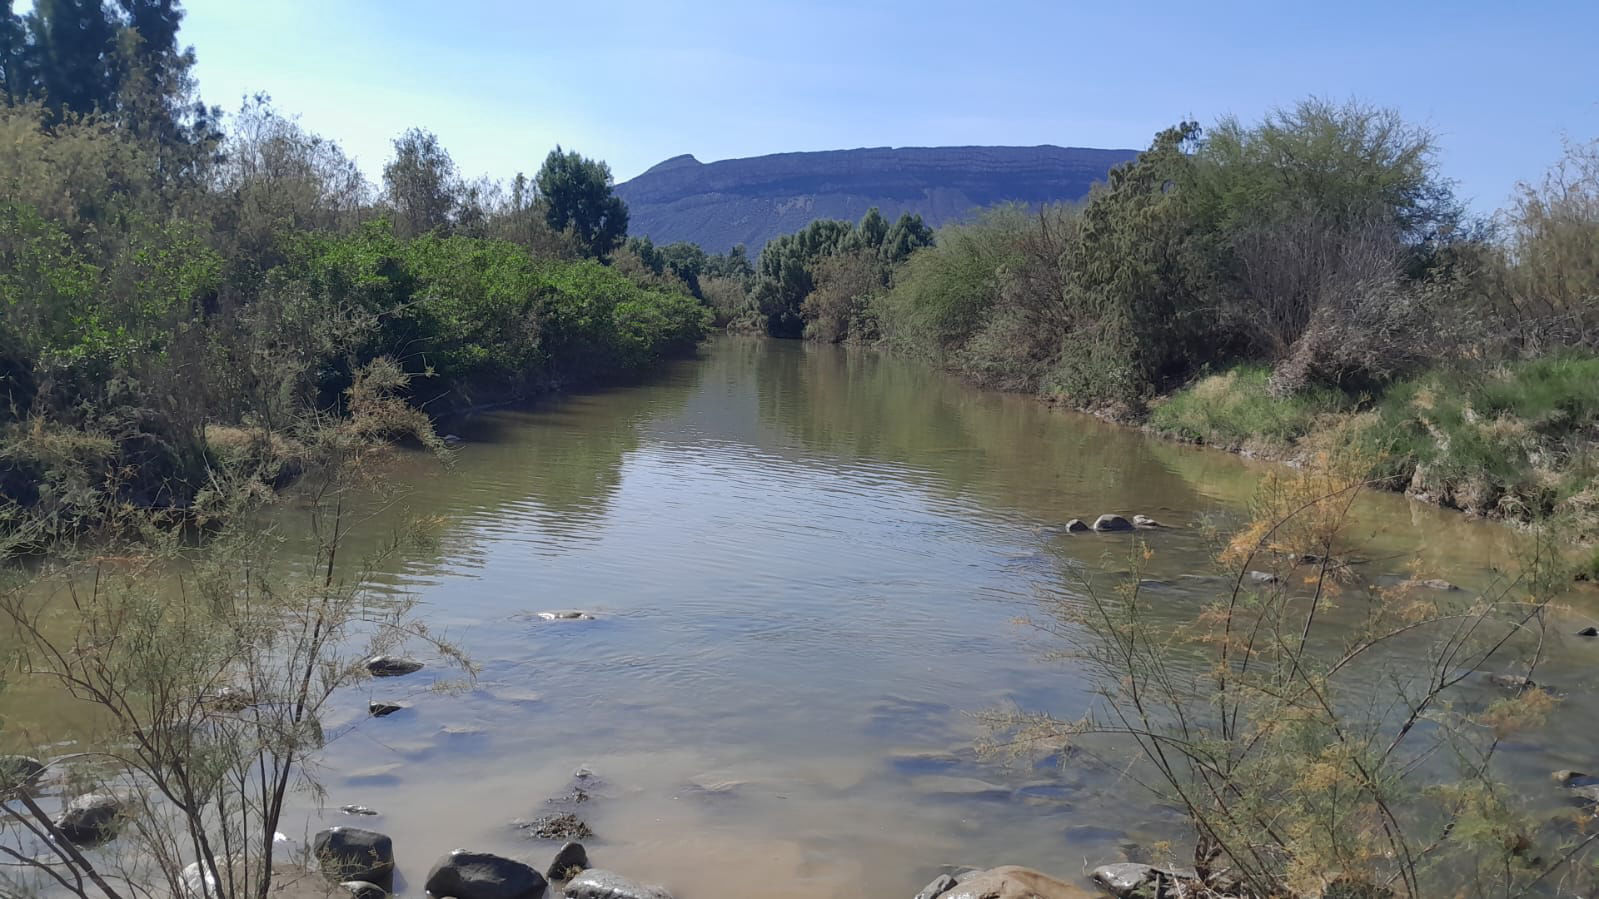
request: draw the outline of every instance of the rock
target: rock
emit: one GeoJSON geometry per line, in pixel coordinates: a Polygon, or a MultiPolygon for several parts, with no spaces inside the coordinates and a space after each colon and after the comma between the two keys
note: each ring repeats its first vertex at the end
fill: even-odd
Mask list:
{"type": "Polygon", "coordinates": [[[369,715],[373,717],[385,717],[396,712],[403,710],[406,706],[396,703],[374,700],[369,702],[369,715]]]}
{"type": "Polygon", "coordinates": [[[981,871],[959,879],[954,887],[940,895],[937,899],[1094,899],[1095,894],[1081,887],[1053,878],[1034,870],[1017,866],[1004,866],[981,871]]]}
{"type": "Polygon", "coordinates": [[[426,878],[425,889],[432,897],[458,899],[538,899],[544,895],[547,883],[539,873],[524,863],[488,853],[455,850],[437,862],[426,878]]]}
{"type": "Polygon", "coordinates": [[[1274,573],[1257,570],[1251,570],[1246,575],[1247,579],[1253,582],[1263,584],[1276,584],[1280,579],[1274,573]]]}
{"type": "Polygon", "coordinates": [[[1599,785],[1599,778],[1580,772],[1569,770],[1554,771],[1551,776],[1557,783],[1570,788],[1599,785]]]}
{"type": "Polygon", "coordinates": [[[1085,533],[1091,530],[1090,526],[1080,519],[1075,518],[1068,521],[1065,525],[1066,532],[1071,533],[1085,533]]]}
{"type": "Polygon", "coordinates": [[[567,899],[672,899],[671,895],[661,887],[642,885],[609,871],[595,869],[585,871],[566,885],[564,893],[567,899]]]}
{"type": "Polygon", "coordinates": [[[1521,690],[1534,688],[1538,685],[1527,676],[1503,673],[1493,675],[1489,678],[1490,682],[1496,686],[1507,689],[1521,690]]]}
{"type": "Polygon", "coordinates": [[[233,686],[224,686],[213,693],[206,699],[206,704],[215,709],[226,712],[239,712],[256,704],[256,698],[249,690],[233,686]]]}
{"type": "MultiPolygon", "coordinates": [[[[591,838],[595,835],[588,825],[572,813],[546,814],[530,822],[516,824],[516,825],[536,838],[551,840],[579,840],[591,838]]],[[[583,799],[588,798],[585,792],[583,799]]]]}
{"type": "Polygon", "coordinates": [[[340,883],[341,887],[348,891],[355,899],[387,899],[388,892],[378,885],[365,881],[352,880],[340,883]]]}
{"type": "Polygon", "coordinates": [[[1132,521],[1133,527],[1142,528],[1166,528],[1167,525],[1141,514],[1134,514],[1132,521]]]}
{"type": "Polygon", "coordinates": [[[572,609],[564,609],[539,612],[536,616],[547,621],[566,620],[593,620],[595,616],[588,612],[572,609]]]}
{"type": "Polygon", "coordinates": [[[1592,626],[1588,626],[1576,632],[1576,635],[1584,637],[1599,637],[1599,627],[1592,626]]]}
{"type": "Polygon", "coordinates": [[[1130,863],[1115,863],[1098,867],[1091,874],[1091,878],[1103,889],[1118,897],[1130,897],[1145,884],[1159,879],[1161,874],[1160,870],[1146,864],[1130,863]]]}
{"type": "Polygon", "coordinates": [[[38,760],[27,756],[15,755],[0,756],[0,797],[20,789],[28,789],[37,785],[47,766],[38,760]]]}
{"type": "Polygon", "coordinates": [[[445,434],[441,439],[446,446],[457,446],[465,442],[463,438],[454,434],[445,434]]]}
{"type": "Polygon", "coordinates": [[[207,871],[203,871],[200,862],[193,862],[184,867],[180,873],[180,877],[186,894],[193,899],[217,895],[217,880],[207,871]]]}
{"type": "Polygon", "coordinates": [[[1412,578],[1401,582],[1400,587],[1417,588],[1422,588],[1440,591],[1457,591],[1462,589],[1446,580],[1438,579],[1424,579],[1412,578]]]}
{"type": "Polygon", "coordinates": [[[365,664],[366,669],[373,675],[377,677],[387,677],[404,675],[416,672],[424,667],[422,662],[408,658],[380,655],[367,660],[365,664]]]}
{"type": "Polygon", "coordinates": [[[913,899],[937,899],[958,884],[956,879],[948,874],[941,874],[919,892],[913,899]]]}
{"type": "Polygon", "coordinates": [[[345,805],[340,807],[341,812],[348,815],[363,816],[376,816],[380,814],[377,810],[361,805],[345,805]]]}
{"type": "Polygon", "coordinates": [[[577,842],[567,842],[556,854],[545,874],[546,880],[563,882],[569,880],[589,867],[589,863],[584,846],[577,842]]]}
{"type": "Polygon", "coordinates": [[[115,836],[116,827],[125,812],[125,803],[121,798],[109,793],[92,793],[78,796],[70,801],[54,822],[55,826],[67,840],[75,844],[90,846],[106,841],[115,836]]]}
{"type": "Polygon", "coordinates": [[[393,889],[394,860],[392,842],[389,836],[377,832],[355,827],[336,826],[319,832],[314,837],[312,850],[325,877],[334,882],[363,881],[375,884],[387,891],[393,889]]]}
{"type": "Polygon", "coordinates": [[[1568,790],[1578,804],[1589,806],[1599,806],[1599,784],[1568,785],[1568,790]]]}
{"type": "Polygon", "coordinates": [[[1111,514],[1103,514],[1097,518],[1092,527],[1093,531],[1104,532],[1132,530],[1133,526],[1127,519],[1119,515],[1111,514]]]}

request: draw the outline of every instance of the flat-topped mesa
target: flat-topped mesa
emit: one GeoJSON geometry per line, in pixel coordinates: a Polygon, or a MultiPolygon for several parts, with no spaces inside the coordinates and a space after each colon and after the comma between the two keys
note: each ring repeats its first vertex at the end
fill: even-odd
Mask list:
{"type": "Polygon", "coordinates": [[[770,238],[799,230],[819,217],[856,221],[874,206],[891,220],[903,213],[919,214],[932,227],[968,218],[978,209],[1012,201],[1032,206],[1083,199],[1094,182],[1104,180],[1109,169],[1136,156],[1136,151],[1043,146],[1029,147],[885,147],[780,154],[703,163],[688,153],[665,160],[615,188],[629,206],[630,234],[650,237],[657,245],[688,240],[713,253],[742,243],[754,255],[770,238]]]}

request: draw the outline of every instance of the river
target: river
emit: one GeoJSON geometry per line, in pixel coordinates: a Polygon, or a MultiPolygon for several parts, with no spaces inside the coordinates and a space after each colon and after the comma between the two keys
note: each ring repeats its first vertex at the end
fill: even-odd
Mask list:
{"type": "MultiPolygon", "coordinates": [[[[1059,525],[1105,512],[1144,513],[1177,527],[1141,534],[1154,550],[1146,576],[1167,615],[1190,616],[1218,590],[1208,525],[1237,522],[1264,468],[1233,456],[1171,444],[1020,397],[980,391],[913,361],[797,342],[720,339],[645,384],[573,396],[528,410],[488,412],[449,426],[463,438],[450,471],[420,454],[397,463],[407,505],[442,521],[438,544],[381,568],[382,585],[417,596],[422,617],[462,646],[483,669],[465,692],[429,693],[437,665],[409,678],[374,680],[338,700],[318,775],[327,791],[325,810],[302,805],[294,819],[311,831],[330,822],[371,827],[394,837],[402,894],[415,896],[431,862],[457,846],[503,852],[543,867],[559,844],[529,839],[509,822],[541,816],[585,765],[598,784],[578,810],[597,834],[586,842],[593,862],[695,899],[909,897],[945,864],[1026,864],[1066,877],[1183,831],[1129,782],[1082,765],[983,762],[972,751],[981,730],[968,713],[1010,704],[1075,717],[1090,701],[1082,675],[1028,625],[1081,601],[1081,575],[1107,580],[1126,567],[1128,535],[1066,536],[1059,525]],[[384,719],[365,719],[368,699],[400,699],[412,707],[384,719]],[[593,621],[540,621],[536,612],[563,607],[592,611],[593,621]],[[351,802],[380,810],[376,818],[349,818],[336,808],[351,802]]],[[[1519,539],[1512,531],[1387,494],[1362,502],[1357,532],[1373,564],[1480,588],[1513,562],[1519,539]]],[[[1508,748],[1510,770],[1545,792],[1549,769],[1595,765],[1581,754],[1593,733],[1560,733],[1508,748]]],[[[1581,684],[1599,645],[1559,636],[1548,667],[1571,688],[1581,684]]],[[[1568,689],[1569,721],[1596,721],[1599,705],[1568,689]]]]}

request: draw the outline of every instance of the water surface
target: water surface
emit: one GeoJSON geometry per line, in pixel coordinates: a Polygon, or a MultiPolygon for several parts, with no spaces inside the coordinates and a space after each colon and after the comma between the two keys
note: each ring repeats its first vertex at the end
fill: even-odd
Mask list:
{"type": "MultiPolygon", "coordinates": [[[[368,825],[392,834],[410,896],[437,855],[459,846],[500,851],[544,867],[558,844],[529,840],[509,822],[543,815],[583,765],[602,783],[577,811],[593,826],[592,861],[695,899],[910,896],[945,864],[1025,864],[1067,877],[1179,830],[1128,781],[1055,759],[1004,766],[975,759],[973,711],[1009,704],[1075,717],[1087,705],[1084,677],[1019,619],[1047,619],[1081,601],[1082,576],[1105,579],[1126,568],[1130,536],[1065,536],[1058,527],[1069,518],[1138,511],[1181,527],[1146,534],[1155,551],[1147,576],[1173,618],[1189,615],[1219,590],[1204,524],[1237,520],[1263,469],[1228,455],[1180,447],[1018,397],[979,391],[911,361],[792,342],[720,340],[645,385],[576,396],[529,411],[498,411],[450,425],[465,439],[449,472],[420,455],[400,461],[407,506],[443,520],[439,544],[384,567],[383,583],[418,596],[422,616],[465,648],[483,669],[474,688],[453,696],[423,692],[436,672],[372,682],[338,699],[333,729],[354,724],[320,760],[327,810],[302,807],[298,821],[368,825]],[[362,720],[368,698],[402,698],[414,707],[386,719],[362,720]],[[535,612],[570,607],[593,611],[595,621],[545,622],[535,612]],[[348,802],[380,809],[382,817],[350,819],[335,810],[348,802]]],[[[1390,495],[1362,503],[1358,531],[1370,558],[1475,587],[1511,563],[1517,542],[1512,532],[1390,495]]],[[[1512,765],[1544,789],[1547,769],[1582,766],[1591,732],[1518,746],[1512,765]]],[[[1561,637],[1551,667],[1579,687],[1599,646],[1561,637]]],[[[1596,720],[1579,690],[1570,720],[1596,720]]]]}

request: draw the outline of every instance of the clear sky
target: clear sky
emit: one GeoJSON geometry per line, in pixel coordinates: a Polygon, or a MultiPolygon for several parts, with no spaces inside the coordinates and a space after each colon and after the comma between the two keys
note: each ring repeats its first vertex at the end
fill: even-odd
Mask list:
{"type": "Polygon", "coordinates": [[[703,161],[784,151],[879,146],[988,144],[1144,147],[1154,132],[1188,116],[1205,123],[1230,112],[1247,120],[1308,95],[1360,99],[1396,108],[1440,134],[1443,169],[1481,212],[1501,206],[1517,180],[1537,176],[1559,156],[1561,137],[1599,138],[1599,0],[1321,2],[1194,0],[1083,3],[1060,0],[927,0],[882,2],[482,0],[189,0],[182,38],[196,47],[203,97],[232,111],[246,93],[264,91],[312,130],[336,139],[372,174],[379,171],[393,137],[414,124],[434,130],[466,175],[531,173],[555,143],[607,160],[620,181],[674,154],[693,153],[703,161]]]}

